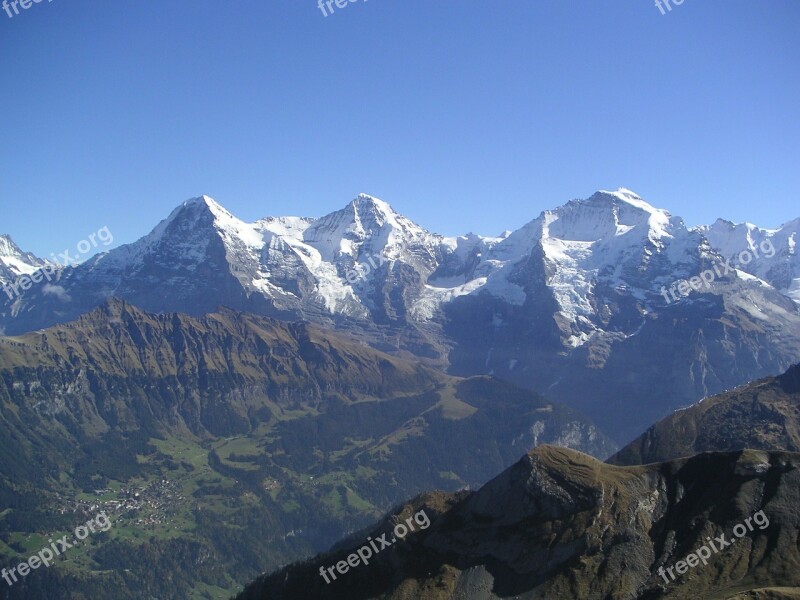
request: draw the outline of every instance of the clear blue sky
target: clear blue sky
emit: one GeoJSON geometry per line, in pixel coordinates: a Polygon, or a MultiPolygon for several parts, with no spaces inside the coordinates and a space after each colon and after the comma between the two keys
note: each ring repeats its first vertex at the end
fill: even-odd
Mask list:
{"type": "Polygon", "coordinates": [[[115,245],[139,238],[184,199],[206,193],[246,220],[285,214],[317,216],[342,207],[360,191],[376,195],[428,229],[450,235],[473,231],[489,235],[520,226],[544,210],[600,189],[628,187],[694,225],[722,217],[773,227],[800,215],[800,118],[800,3],[796,0],[688,0],[663,16],[650,0],[492,0],[359,0],[325,19],[313,0],[144,0],[47,0],[10,19],[0,11],[0,150],[0,232],[8,232],[25,248],[45,256],[71,246],[105,224],[114,232],[115,245]]]}

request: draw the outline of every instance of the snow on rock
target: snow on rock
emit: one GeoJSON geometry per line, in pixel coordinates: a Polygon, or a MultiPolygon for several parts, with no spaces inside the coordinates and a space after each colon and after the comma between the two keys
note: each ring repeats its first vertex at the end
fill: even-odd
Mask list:
{"type": "MultiPolygon", "coordinates": [[[[655,207],[630,190],[621,187],[615,191],[602,191],[544,212],[518,229],[491,238],[473,233],[449,238],[427,231],[378,198],[362,193],[341,209],[317,218],[288,216],[263,218],[251,224],[240,220],[207,195],[184,202],[142,239],[96,256],[73,269],[66,269],[59,282],[62,300],[86,293],[88,305],[96,298],[120,295],[157,307],[161,305],[159,286],[171,293],[177,307],[230,302],[239,306],[242,298],[303,316],[338,315],[374,322],[404,321],[426,326],[440,322],[445,308],[450,303],[484,301],[501,306],[488,326],[498,330],[511,323],[497,314],[536,314],[553,321],[565,346],[574,349],[600,337],[605,344],[637,335],[645,317],[666,307],[661,287],[695,275],[717,260],[732,259],[739,284],[752,287],[773,286],[800,303],[800,261],[796,253],[800,218],[772,231],[720,220],[710,226],[688,229],[681,219],[655,207]],[[733,258],[760,248],[761,259],[737,265],[733,258]],[[765,257],[765,246],[774,247],[774,256],[765,257]],[[215,296],[204,289],[226,290],[215,296]]],[[[33,271],[42,261],[19,250],[7,236],[0,236],[0,281],[33,271]]],[[[748,301],[738,307],[759,320],[764,316],[748,301]]],[[[691,294],[680,302],[695,302],[699,294],[691,294]]]]}
{"type": "Polygon", "coordinates": [[[696,228],[720,254],[739,270],[750,274],[768,283],[796,302],[800,303],[800,258],[797,245],[800,240],[800,219],[793,220],[776,229],[764,229],[749,223],[738,224],[720,218],[710,226],[701,226],[696,228]]]}
{"type": "Polygon", "coordinates": [[[15,243],[9,235],[0,235],[0,285],[4,285],[8,283],[14,283],[21,275],[29,275],[42,268],[48,264],[48,261],[39,258],[31,253],[22,251],[15,243]]]}

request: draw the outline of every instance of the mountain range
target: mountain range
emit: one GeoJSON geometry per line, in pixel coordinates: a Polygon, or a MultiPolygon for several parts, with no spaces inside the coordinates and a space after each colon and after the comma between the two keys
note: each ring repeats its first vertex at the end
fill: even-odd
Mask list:
{"type": "MultiPolygon", "coordinates": [[[[458,376],[491,375],[545,394],[581,410],[621,445],[674,409],[760,377],[781,372],[800,357],[800,309],[797,302],[800,262],[796,248],[800,219],[773,231],[719,220],[711,226],[688,228],[680,218],[652,206],[628,189],[598,193],[545,212],[519,229],[492,238],[473,234],[450,238],[429,232],[378,199],[361,194],[344,208],[319,218],[269,217],[247,224],[206,195],[183,203],[142,239],[95,256],[80,265],[59,270],[54,281],[35,282],[17,296],[0,295],[0,328],[10,336],[73,320],[114,296],[152,313],[180,312],[200,316],[222,306],[285,320],[305,320],[350,334],[385,352],[418,359],[458,376]],[[674,293],[676,283],[715,269],[720,275],[683,295],[674,293]],[[737,258],[761,244],[771,245],[775,252],[746,262],[737,258]]],[[[41,267],[41,260],[20,251],[7,236],[0,247],[0,283],[8,283],[15,274],[41,267]]]]}

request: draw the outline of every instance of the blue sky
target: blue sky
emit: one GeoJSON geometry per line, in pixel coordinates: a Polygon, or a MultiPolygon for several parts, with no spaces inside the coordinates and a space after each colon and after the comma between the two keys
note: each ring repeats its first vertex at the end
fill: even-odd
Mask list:
{"type": "Polygon", "coordinates": [[[55,0],[38,4],[10,19],[0,11],[0,150],[0,232],[9,232],[21,246],[44,256],[71,246],[104,225],[113,231],[116,244],[137,240],[184,199],[206,193],[245,220],[284,214],[317,216],[342,207],[359,192],[372,193],[429,229],[450,235],[473,231],[489,235],[520,226],[544,210],[600,189],[628,187],[694,225],[722,217],[773,227],[799,215],[800,3],[795,0],[687,0],[663,16],[650,0],[487,2],[444,0],[359,0],[325,18],[313,0],[143,1],[55,0]]]}

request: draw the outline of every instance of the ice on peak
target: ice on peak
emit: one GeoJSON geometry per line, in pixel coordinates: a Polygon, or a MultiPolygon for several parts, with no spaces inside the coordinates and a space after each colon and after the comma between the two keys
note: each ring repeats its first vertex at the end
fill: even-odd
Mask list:
{"type": "Polygon", "coordinates": [[[185,201],[173,210],[167,218],[160,223],[146,236],[129,247],[129,252],[138,255],[144,255],[161,242],[167,236],[177,243],[193,247],[192,252],[198,256],[203,255],[199,248],[207,246],[212,231],[216,231],[228,247],[241,245],[254,249],[260,249],[264,243],[263,237],[253,225],[240,220],[209,196],[203,195],[185,201]],[[181,232],[192,231],[192,235],[188,237],[185,233],[169,234],[170,230],[178,224],[181,232]]]}
{"type": "Polygon", "coordinates": [[[388,203],[384,201],[365,193],[360,193],[351,203],[357,214],[367,212],[380,214],[381,216],[385,217],[396,214],[396,213],[388,203]]]}
{"type": "Polygon", "coordinates": [[[627,188],[621,187],[619,187],[616,191],[615,193],[621,194],[636,199],[642,199],[641,196],[640,196],[633,191],[627,188]]]}
{"type": "Polygon", "coordinates": [[[12,239],[9,234],[0,234],[0,255],[13,255],[22,254],[22,252],[12,239]]]}
{"type": "Polygon", "coordinates": [[[671,237],[671,231],[679,223],[673,223],[673,219],[667,211],[654,207],[629,190],[621,188],[616,191],[598,191],[587,199],[575,199],[556,209],[544,212],[539,219],[544,227],[545,235],[567,240],[583,242],[592,242],[624,235],[634,231],[641,232],[645,236],[633,235],[641,242],[644,236],[655,243],[665,237],[671,237]]]}
{"type": "Polygon", "coordinates": [[[372,202],[387,205],[388,207],[388,203],[372,195],[367,193],[361,192],[356,196],[355,201],[359,201],[372,202]]]}
{"type": "Polygon", "coordinates": [[[667,211],[656,208],[643,199],[637,194],[629,189],[620,187],[616,191],[600,190],[591,196],[586,202],[589,203],[611,197],[624,203],[631,206],[651,214],[659,213],[669,215],[667,211]]]}
{"type": "Polygon", "coordinates": [[[24,274],[30,274],[49,263],[49,261],[41,259],[30,252],[26,252],[20,249],[8,234],[2,234],[0,237],[0,284],[4,284],[9,279],[24,274]]]}
{"type": "Polygon", "coordinates": [[[267,217],[259,220],[254,225],[258,230],[267,231],[277,236],[296,240],[302,242],[304,233],[317,219],[306,217],[301,217],[289,216],[287,217],[267,217]]]}
{"type": "Polygon", "coordinates": [[[737,223],[726,219],[719,218],[710,226],[700,226],[698,229],[702,230],[719,229],[723,228],[729,231],[745,230],[750,231],[761,229],[757,226],[748,222],[737,223]]]}
{"type": "Polygon", "coordinates": [[[30,252],[26,252],[21,249],[8,234],[0,234],[0,259],[13,260],[22,259],[24,263],[32,266],[43,265],[49,261],[40,259],[30,252]]]}
{"type": "Polygon", "coordinates": [[[225,208],[211,197],[207,195],[203,195],[190,199],[182,204],[183,207],[195,207],[206,208],[215,216],[221,215],[227,217],[233,217],[233,215],[225,208]]]}

